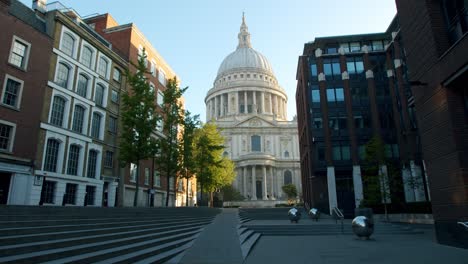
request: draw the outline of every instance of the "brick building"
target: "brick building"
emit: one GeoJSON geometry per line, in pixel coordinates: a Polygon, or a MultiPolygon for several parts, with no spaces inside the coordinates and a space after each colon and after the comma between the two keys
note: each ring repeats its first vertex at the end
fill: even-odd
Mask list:
{"type": "MultiPolygon", "coordinates": [[[[147,77],[150,83],[150,87],[154,90],[156,95],[155,102],[157,109],[161,114],[161,106],[163,102],[163,92],[165,88],[167,80],[177,77],[175,73],[169,65],[138,28],[134,23],[119,25],[109,13],[87,18],[86,23],[111,43],[118,53],[122,56],[129,62],[136,63],[144,48],[147,55],[148,72],[147,77]]],[[[176,177],[170,177],[169,184],[165,176],[161,174],[157,164],[151,159],[140,162],[139,180],[140,181],[138,206],[164,206],[167,193],[166,188],[168,183],[170,187],[169,197],[170,205],[175,205],[176,197],[178,205],[185,204],[185,187],[186,183],[176,183],[176,177]],[[180,191],[179,195],[175,194],[180,191]]],[[[135,191],[136,176],[136,164],[131,164],[129,169],[125,171],[124,187],[121,194],[123,205],[128,206],[132,205],[135,191]]],[[[157,137],[164,137],[162,124],[157,127],[157,137]]],[[[135,70],[133,65],[129,64],[130,72],[135,70]]],[[[190,194],[196,190],[190,190],[190,194]]],[[[193,182],[188,185],[193,186],[193,182]]],[[[193,198],[197,197],[193,194],[193,198]]]]}
{"type": "Polygon", "coordinates": [[[52,48],[52,40],[46,33],[46,23],[37,17],[34,11],[16,0],[1,0],[0,5],[0,23],[1,27],[0,42],[0,79],[1,87],[0,124],[0,204],[23,205],[30,205],[37,204],[40,194],[42,178],[34,175],[34,168],[39,165],[35,155],[38,150],[38,139],[41,111],[44,103],[41,99],[46,90],[49,68],[44,66],[49,64],[52,48]]]}
{"type": "Polygon", "coordinates": [[[398,198],[406,203],[427,201],[429,197],[427,190],[423,161],[421,157],[411,91],[406,78],[405,60],[398,33],[398,24],[396,18],[385,33],[315,38],[313,42],[305,43],[303,55],[299,59],[297,77],[298,81],[296,95],[301,158],[301,165],[304,201],[323,211],[330,211],[335,207],[343,209],[345,216],[352,217],[355,210],[366,197],[366,187],[362,176],[366,173],[364,163],[366,143],[374,136],[380,137],[385,145],[385,154],[395,172],[385,165],[379,168],[381,192],[389,193],[389,197],[382,197],[381,203],[389,204],[396,203],[398,198]],[[399,182],[402,188],[392,188],[390,179],[399,182]]]}
{"type": "Polygon", "coordinates": [[[468,230],[461,224],[468,221],[468,68],[468,2],[460,0],[427,1],[421,0],[408,1],[396,0],[401,30],[409,71],[408,77],[412,85],[412,89],[421,138],[422,149],[428,172],[433,214],[437,238],[440,243],[468,248],[468,230]]]}

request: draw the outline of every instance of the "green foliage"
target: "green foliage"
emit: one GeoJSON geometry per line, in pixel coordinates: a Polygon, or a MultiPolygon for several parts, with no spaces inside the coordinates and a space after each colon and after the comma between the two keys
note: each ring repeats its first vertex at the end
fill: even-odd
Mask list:
{"type": "Polygon", "coordinates": [[[120,153],[119,158],[123,167],[132,163],[137,164],[136,189],[134,200],[134,206],[137,206],[139,183],[139,161],[151,157],[156,146],[156,141],[152,135],[157,123],[158,118],[155,114],[155,107],[154,102],[155,94],[150,88],[149,84],[145,76],[146,70],[145,62],[146,56],[145,50],[143,50],[143,55],[139,58],[137,66],[133,64],[136,69],[134,74],[127,70],[126,75],[128,87],[131,88],[122,95],[122,104],[121,113],[122,127],[120,141],[120,153]]]}
{"type": "Polygon", "coordinates": [[[197,171],[197,179],[200,184],[201,193],[201,197],[203,201],[203,192],[207,192],[211,193],[225,185],[231,184],[235,176],[234,169],[234,165],[232,161],[222,156],[222,153],[224,149],[224,138],[222,137],[214,123],[207,123],[201,128],[196,130],[195,135],[195,144],[194,159],[196,163],[197,171]]]}
{"type": "MultiPolygon", "coordinates": [[[[185,111],[185,116],[183,124],[183,130],[181,140],[183,141],[179,144],[181,155],[180,166],[182,170],[180,176],[188,181],[196,172],[196,162],[192,157],[194,150],[194,146],[195,132],[200,124],[199,115],[192,116],[189,111],[185,111]]],[[[186,204],[188,207],[188,194],[189,188],[186,188],[187,193],[186,196],[186,204]]]]}
{"type": "Polygon", "coordinates": [[[287,184],[281,187],[283,191],[286,195],[288,199],[288,203],[291,204],[293,204],[296,199],[297,195],[297,190],[295,185],[293,184],[287,184]]]}
{"type": "Polygon", "coordinates": [[[245,200],[245,197],[235,188],[231,185],[227,185],[223,187],[222,186],[221,191],[223,195],[223,200],[226,201],[241,201],[245,200]]]}
{"type": "MultiPolygon", "coordinates": [[[[166,88],[163,93],[164,98],[162,108],[163,131],[165,136],[163,137],[158,137],[157,144],[159,152],[156,156],[156,160],[160,168],[161,174],[165,175],[168,183],[169,183],[171,177],[176,177],[181,168],[180,158],[181,154],[181,150],[179,146],[179,128],[184,124],[184,112],[181,99],[183,94],[187,88],[179,89],[176,78],[168,80],[166,88]]],[[[169,203],[169,195],[166,195],[166,207],[169,203]]],[[[167,183],[167,193],[170,193],[170,187],[167,183]]]]}

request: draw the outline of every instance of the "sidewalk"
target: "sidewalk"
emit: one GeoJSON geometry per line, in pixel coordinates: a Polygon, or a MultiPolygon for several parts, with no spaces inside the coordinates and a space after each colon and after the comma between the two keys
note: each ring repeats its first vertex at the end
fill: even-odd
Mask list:
{"type": "Polygon", "coordinates": [[[192,247],[187,250],[179,263],[182,264],[212,264],[227,263],[232,264],[243,263],[243,260],[237,230],[238,221],[237,216],[237,209],[231,209],[225,208],[215,219],[213,223],[209,225],[202,231],[192,247]]]}

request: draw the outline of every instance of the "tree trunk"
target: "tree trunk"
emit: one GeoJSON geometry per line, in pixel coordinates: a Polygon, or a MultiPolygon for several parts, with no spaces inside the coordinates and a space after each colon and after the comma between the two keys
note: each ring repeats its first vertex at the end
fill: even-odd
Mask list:
{"type": "Polygon", "coordinates": [[[212,207],[214,207],[213,204],[213,192],[210,192],[210,207],[214,208],[212,207]]]}
{"type": "Polygon", "coordinates": [[[170,176],[168,172],[167,171],[167,175],[166,177],[167,181],[167,185],[166,192],[167,192],[166,199],[166,207],[170,206],[169,205],[170,185],[170,176]]]}
{"type": "Polygon", "coordinates": [[[189,205],[189,178],[185,178],[187,179],[186,194],[186,207],[190,206],[189,205]]]}
{"type": "MultiPolygon", "coordinates": [[[[134,201],[133,206],[136,207],[137,207],[138,203],[138,199],[139,185],[139,170],[140,166],[139,165],[140,161],[138,159],[136,166],[136,186],[135,190],[134,201]]],[[[131,171],[130,172],[131,174],[131,171]]]]}

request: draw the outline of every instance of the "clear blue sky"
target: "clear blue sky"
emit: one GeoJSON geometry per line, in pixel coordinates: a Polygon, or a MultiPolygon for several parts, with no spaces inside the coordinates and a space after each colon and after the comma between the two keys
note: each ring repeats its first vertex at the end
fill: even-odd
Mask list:
{"type": "MultiPolygon", "coordinates": [[[[212,86],[219,66],[224,58],[236,48],[242,13],[245,10],[246,20],[250,32],[253,48],[265,55],[272,65],[278,81],[288,94],[288,115],[290,119],[296,114],[295,98],[297,61],[302,52],[304,43],[311,41],[316,37],[381,32],[385,31],[396,13],[395,0],[389,0],[271,0],[238,0],[234,1],[218,0],[173,0],[169,1],[155,0],[62,0],[61,3],[74,9],[82,16],[98,13],[110,13],[121,24],[134,22],[175,71],[182,80],[182,86],[190,86],[185,95],[187,109],[194,113],[198,113],[205,121],[205,108],[204,99],[207,92],[212,86]]],[[[30,7],[32,0],[20,0],[30,7]]]]}

